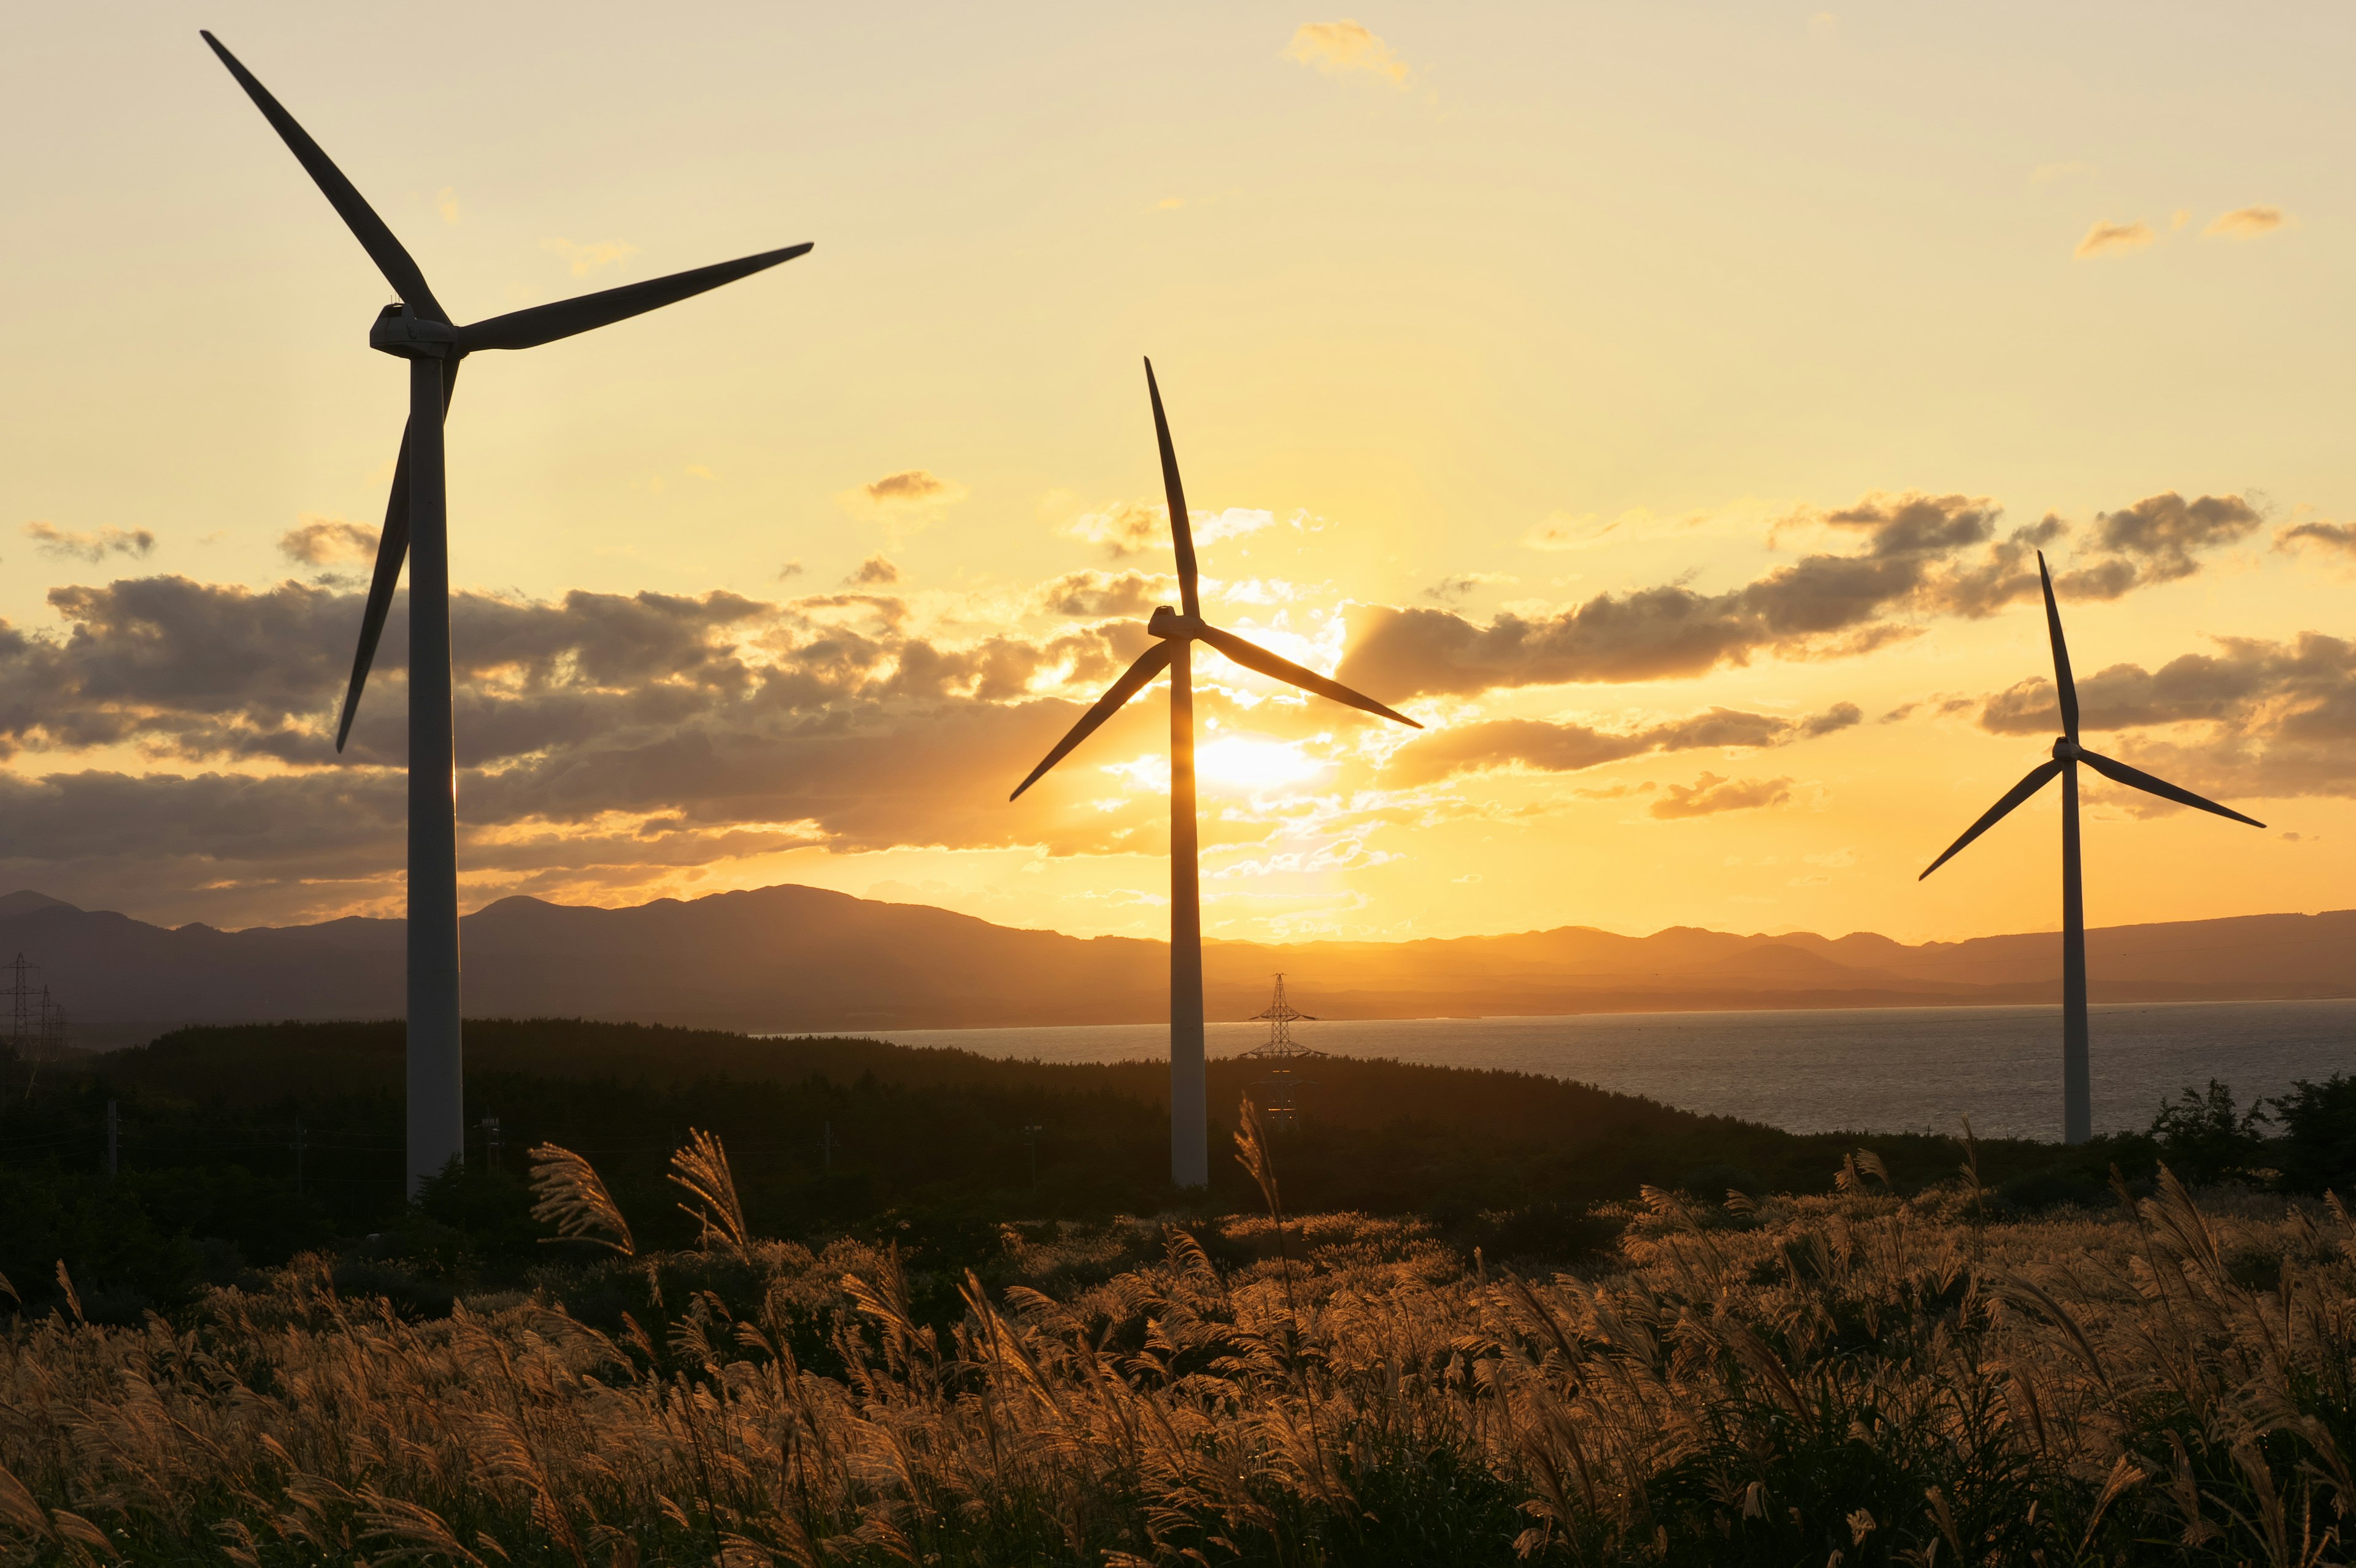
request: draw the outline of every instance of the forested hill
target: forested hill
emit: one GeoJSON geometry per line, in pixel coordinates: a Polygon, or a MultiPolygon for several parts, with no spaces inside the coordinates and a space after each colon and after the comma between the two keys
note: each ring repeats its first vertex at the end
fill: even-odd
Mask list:
{"type": "MultiPolygon", "coordinates": [[[[565,906],[521,897],[498,901],[464,920],[466,1010],[473,1016],[577,1016],[760,1031],[1150,1021],[1165,1015],[1167,948],[1158,942],[1007,928],[951,912],[787,885],[617,909],[565,906]]],[[[1287,972],[1298,1004],[1323,1018],[1532,1015],[1586,1011],[2037,1002],[2059,997],[2059,942],[2047,933],[1911,946],[1879,935],[1739,934],[1678,927],[1639,937],[1570,925],[1543,932],[1401,943],[1208,944],[1206,997],[1213,1019],[1246,1018],[1264,1005],[1273,972],[1287,972]]],[[[115,1043],[135,1024],[398,1016],[402,1008],[402,923],[368,918],[229,933],[199,924],[169,929],[22,891],[0,899],[0,961],[22,953],[94,1042],[115,1043]]],[[[2251,999],[2356,995],[2356,911],[2102,928],[2089,933],[2095,1000],[2251,999]]]]}

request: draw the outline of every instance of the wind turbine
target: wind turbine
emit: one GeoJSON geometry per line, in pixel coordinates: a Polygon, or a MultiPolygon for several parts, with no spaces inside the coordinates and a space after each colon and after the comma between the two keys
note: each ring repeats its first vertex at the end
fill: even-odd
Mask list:
{"type": "Polygon", "coordinates": [[[307,172],[389,283],[400,303],[384,306],[370,328],[369,346],[410,362],[410,407],[337,739],[339,753],[346,743],[406,554],[411,581],[407,875],[407,1164],[411,1191],[464,1156],[453,723],[444,421],[462,357],[477,350],[529,348],[626,319],[770,268],[812,249],[806,243],[457,325],[434,295],[416,262],[323,150],[232,54],[209,30],[200,34],[307,172]]]}
{"type": "Polygon", "coordinates": [[[1167,668],[1171,673],[1171,962],[1172,1181],[1178,1187],[1205,1187],[1209,1179],[1191,659],[1192,644],[1202,643],[1248,668],[1355,709],[1419,729],[1422,725],[1388,707],[1203,621],[1200,612],[1195,557],[1180,473],[1150,358],[1145,363],[1181,589],[1182,610],[1156,607],[1146,628],[1158,641],[1120,676],[1009,796],[1016,799],[1167,668]]]}
{"type": "Polygon", "coordinates": [[[2261,828],[2265,824],[2155,776],[2083,748],[2078,741],[2080,720],[2078,699],[2050,574],[2040,550],[2039,560],[2063,734],[2052,743],[2051,759],[2034,768],[1918,876],[1919,882],[2058,776],[2062,780],[2063,1069],[2065,1143],[2088,1142],[2092,1136],[2088,1005],[2077,768],[2081,762],[2111,780],[2166,799],[2261,828]]]}

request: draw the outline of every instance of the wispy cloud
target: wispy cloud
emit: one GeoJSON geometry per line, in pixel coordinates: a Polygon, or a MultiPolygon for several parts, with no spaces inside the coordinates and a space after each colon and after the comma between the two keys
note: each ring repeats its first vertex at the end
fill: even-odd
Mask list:
{"type": "Polygon", "coordinates": [[[1437,602],[1449,603],[1462,600],[1483,587],[1513,584],[1520,580],[1511,574],[1492,572],[1468,572],[1445,578],[1424,591],[1423,596],[1437,602]]]}
{"type": "Polygon", "coordinates": [[[920,468],[899,471],[840,493],[836,499],[851,514],[880,523],[887,534],[887,548],[897,548],[910,537],[924,530],[946,510],[967,498],[969,492],[965,485],[920,468]]]}
{"type": "Polygon", "coordinates": [[[1705,712],[1613,731],[1580,723],[1515,720],[1488,720],[1445,729],[1408,741],[1391,760],[1391,777],[1411,787],[1462,773],[1514,769],[1540,773],[1578,772],[1650,753],[1698,750],[1740,751],[1779,747],[1835,733],[1858,725],[1863,716],[1856,704],[1844,702],[1818,714],[1795,719],[1713,707],[1705,712]]]}
{"type": "Polygon", "coordinates": [[[1660,797],[1648,806],[1649,815],[1665,819],[1688,818],[1737,810],[1756,809],[1788,803],[1794,780],[1786,776],[1762,780],[1733,780],[1704,772],[1692,785],[1668,784],[1660,797]]]}
{"type": "Polygon", "coordinates": [[[898,567],[879,552],[868,558],[844,580],[846,586],[862,587],[887,586],[900,582],[903,574],[898,567]]]}
{"type": "Polygon", "coordinates": [[[2148,225],[2139,220],[2124,223],[2097,220],[2078,243],[2073,253],[2079,259],[2088,259],[2141,249],[2153,243],[2156,236],[2148,225]]]}
{"type": "Polygon", "coordinates": [[[963,498],[965,488],[920,468],[889,475],[861,487],[869,503],[880,507],[943,505],[963,498]]]}
{"type": "Polygon", "coordinates": [[[578,277],[586,276],[602,267],[623,260],[637,253],[638,247],[625,242],[608,241],[580,243],[565,239],[553,237],[542,240],[541,248],[563,259],[573,275],[578,277]]]}
{"type": "Polygon", "coordinates": [[[300,526],[283,534],[277,542],[279,551],[292,560],[307,565],[324,565],[344,560],[366,560],[373,558],[379,543],[379,530],[341,519],[305,517],[300,526]]]}
{"type": "Polygon", "coordinates": [[[46,554],[96,562],[111,554],[143,558],[151,552],[156,542],[155,534],[145,529],[127,530],[111,525],[94,530],[80,531],[61,528],[50,522],[38,520],[26,523],[22,530],[46,554]]]}
{"type": "Polygon", "coordinates": [[[1367,73],[1403,87],[1409,71],[1405,62],[1395,56],[1387,43],[1355,20],[1344,19],[1331,22],[1303,24],[1297,30],[1285,52],[1287,58],[1333,74],[1367,73]]]}
{"type": "MultiPolygon", "coordinates": [[[[1170,541],[1166,508],[1135,502],[1122,502],[1083,512],[1065,530],[1073,537],[1103,546],[1116,560],[1155,548],[1168,548],[1170,541]]],[[[1274,512],[1258,508],[1231,507],[1214,512],[1190,509],[1193,538],[1198,548],[1259,531],[1275,524],[1274,512]]]]}
{"type": "Polygon", "coordinates": [[[2225,213],[2213,219],[2202,231],[2204,237],[2245,240],[2258,238],[2286,227],[2290,221],[2279,208],[2263,205],[2254,205],[2225,213]]]}
{"type": "Polygon", "coordinates": [[[2356,525],[2308,521],[2280,530],[2276,537],[2276,548],[2287,549],[2297,544],[2309,544],[2356,557],[2356,525]]]}
{"type": "Polygon", "coordinates": [[[435,204],[440,216],[446,224],[455,225],[460,222],[462,213],[453,187],[444,187],[436,194],[435,204]]]}

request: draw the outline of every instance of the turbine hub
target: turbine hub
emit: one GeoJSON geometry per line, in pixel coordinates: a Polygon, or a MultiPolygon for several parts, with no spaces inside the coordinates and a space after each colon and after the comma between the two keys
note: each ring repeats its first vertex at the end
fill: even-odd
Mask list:
{"type": "Polygon", "coordinates": [[[400,357],[447,359],[457,355],[458,333],[454,325],[415,315],[407,304],[386,305],[370,327],[369,347],[400,357]]]}
{"type": "Polygon", "coordinates": [[[2051,749],[2052,759],[2059,762],[2074,762],[2083,754],[2083,749],[2077,741],[2064,736],[2056,739],[2051,749]]]}
{"type": "Polygon", "coordinates": [[[1156,607],[1149,620],[1148,630],[1151,635],[1167,640],[1193,640],[1199,636],[1204,625],[1199,617],[1189,617],[1164,605],[1156,607]]]}

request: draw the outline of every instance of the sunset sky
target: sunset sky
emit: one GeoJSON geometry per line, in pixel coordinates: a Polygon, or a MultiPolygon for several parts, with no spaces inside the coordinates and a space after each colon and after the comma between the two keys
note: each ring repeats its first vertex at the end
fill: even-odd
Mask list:
{"type": "Polygon", "coordinates": [[[1157,688],[1014,805],[1005,795],[1128,659],[1174,585],[1140,356],[1155,359],[1202,542],[1207,614],[1420,718],[1417,737],[1203,657],[1205,932],[1214,937],[1439,936],[1573,924],[1962,936],[2058,924],[2052,792],[1922,885],[1920,869],[2044,752],[2055,728],[2032,549],[2054,560],[2094,746],[2265,818],[2259,831],[2088,785],[2093,923],[2348,907],[2356,891],[2356,479],[2347,463],[2356,241],[2346,7],[1471,5],[1365,9],[691,5],[332,7],[224,2],[38,8],[11,18],[0,63],[11,243],[0,252],[0,882],[155,920],[237,926],[400,911],[402,612],[342,759],[331,737],[407,395],[402,369],[364,342],[387,286],[196,33],[210,26],[340,163],[463,319],[808,240],[811,255],[701,298],[558,346],[470,359],[449,423],[464,904],[517,892],[610,905],[793,880],[1086,934],[1166,930],[1166,708],[1157,688]]]}

